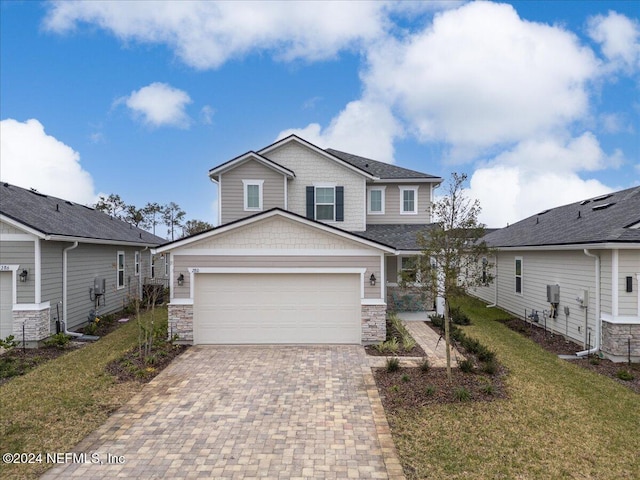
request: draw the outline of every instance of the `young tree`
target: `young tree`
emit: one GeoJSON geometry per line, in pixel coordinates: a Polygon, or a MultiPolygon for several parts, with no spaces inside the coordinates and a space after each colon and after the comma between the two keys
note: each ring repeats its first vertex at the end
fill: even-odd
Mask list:
{"type": "Polygon", "coordinates": [[[464,185],[467,179],[467,174],[453,173],[444,191],[445,195],[432,205],[432,212],[437,225],[426,233],[418,235],[418,241],[421,248],[421,254],[417,259],[417,267],[422,287],[429,293],[444,302],[444,315],[447,374],[451,382],[451,375],[449,306],[451,300],[464,294],[469,287],[492,282],[485,262],[483,275],[483,257],[488,257],[492,253],[481,239],[484,235],[484,226],[478,223],[478,218],[481,208],[478,200],[471,201],[464,192],[464,185]]]}
{"type": "Polygon", "coordinates": [[[114,217],[114,218],[123,219],[123,214],[128,207],[118,194],[110,194],[106,197],[101,195],[97,203],[92,207],[98,210],[102,211],[114,217]]]}
{"type": "Polygon", "coordinates": [[[175,202],[171,202],[164,207],[162,212],[162,216],[164,223],[168,228],[167,232],[171,237],[172,242],[175,238],[175,232],[176,228],[182,226],[182,222],[186,214],[175,202]]]}
{"type": "Polygon", "coordinates": [[[185,237],[199,233],[213,228],[213,225],[207,222],[199,220],[188,220],[183,226],[183,237],[185,237]]]}
{"type": "Polygon", "coordinates": [[[156,225],[161,224],[162,218],[163,209],[158,203],[154,202],[152,203],[147,203],[145,207],[142,210],[143,215],[144,219],[142,224],[143,228],[152,229],[152,232],[155,236],[156,232],[156,225]]]}

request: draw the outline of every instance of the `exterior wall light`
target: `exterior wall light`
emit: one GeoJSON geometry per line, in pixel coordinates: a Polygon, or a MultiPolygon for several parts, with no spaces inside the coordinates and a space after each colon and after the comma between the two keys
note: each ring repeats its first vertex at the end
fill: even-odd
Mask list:
{"type": "Polygon", "coordinates": [[[177,281],[177,282],[179,286],[183,286],[184,284],[184,275],[182,273],[178,276],[177,281]]]}
{"type": "Polygon", "coordinates": [[[20,282],[26,282],[28,277],[28,271],[25,269],[23,269],[21,273],[19,275],[20,282]]]}
{"type": "Polygon", "coordinates": [[[375,286],[377,280],[374,274],[372,273],[369,280],[370,280],[370,284],[371,286],[375,286]]]}

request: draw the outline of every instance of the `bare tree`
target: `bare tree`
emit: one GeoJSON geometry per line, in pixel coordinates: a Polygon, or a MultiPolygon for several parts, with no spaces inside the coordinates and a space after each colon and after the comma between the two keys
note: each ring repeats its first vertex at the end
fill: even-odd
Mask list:
{"type": "Polygon", "coordinates": [[[171,202],[164,207],[162,212],[162,216],[164,223],[168,228],[167,233],[170,235],[172,242],[175,238],[175,232],[176,228],[182,226],[182,222],[186,214],[175,202],[171,202]]]}
{"type": "Polygon", "coordinates": [[[183,237],[194,235],[213,228],[213,225],[205,221],[195,219],[193,220],[189,220],[184,223],[183,227],[183,237]]]}
{"type": "Polygon", "coordinates": [[[163,220],[162,219],[163,208],[159,204],[155,202],[149,202],[142,210],[144,218],[142,225],[144,229],[152,229],[152,232],[155,236],[156,232],[156,225],[160,224],[163,220]]]}
{"type": "Polygon", "coordinates": [[[102,211],[114,217],[119,219],[123,219],[124,213],[128,207],[118,194],[110,194],[106,197],[100,195],[98,202],[92,207],[98,210],[102,211]]]}

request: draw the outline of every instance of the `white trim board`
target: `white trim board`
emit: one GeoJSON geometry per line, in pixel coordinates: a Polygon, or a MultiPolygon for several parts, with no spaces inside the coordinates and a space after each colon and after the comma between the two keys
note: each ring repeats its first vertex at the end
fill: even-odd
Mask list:
{"type": "Polygon", "coordinates": [[[338,250],[324,249],[297,249],[293,250],[284,248],[280,249],[244,249],[240,248],[236,249],[184,249],[173,250],[172,254],[176,256],[217,256],[215,257],[224,256],[334,256],[378,256],[378,253],[371,250],[351,249],[338,250]]]}

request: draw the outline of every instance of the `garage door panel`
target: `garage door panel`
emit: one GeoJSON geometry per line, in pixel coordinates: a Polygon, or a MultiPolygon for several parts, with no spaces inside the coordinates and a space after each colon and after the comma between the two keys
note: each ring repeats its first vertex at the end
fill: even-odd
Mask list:
{"type": "Polygon", "coordinates": [[[360,314],[360,275],[351,274],[198,274],[195,281],[194,318],[195,343],[242,344],[271,343],[360,343],[361,337],[360,314]]]}

